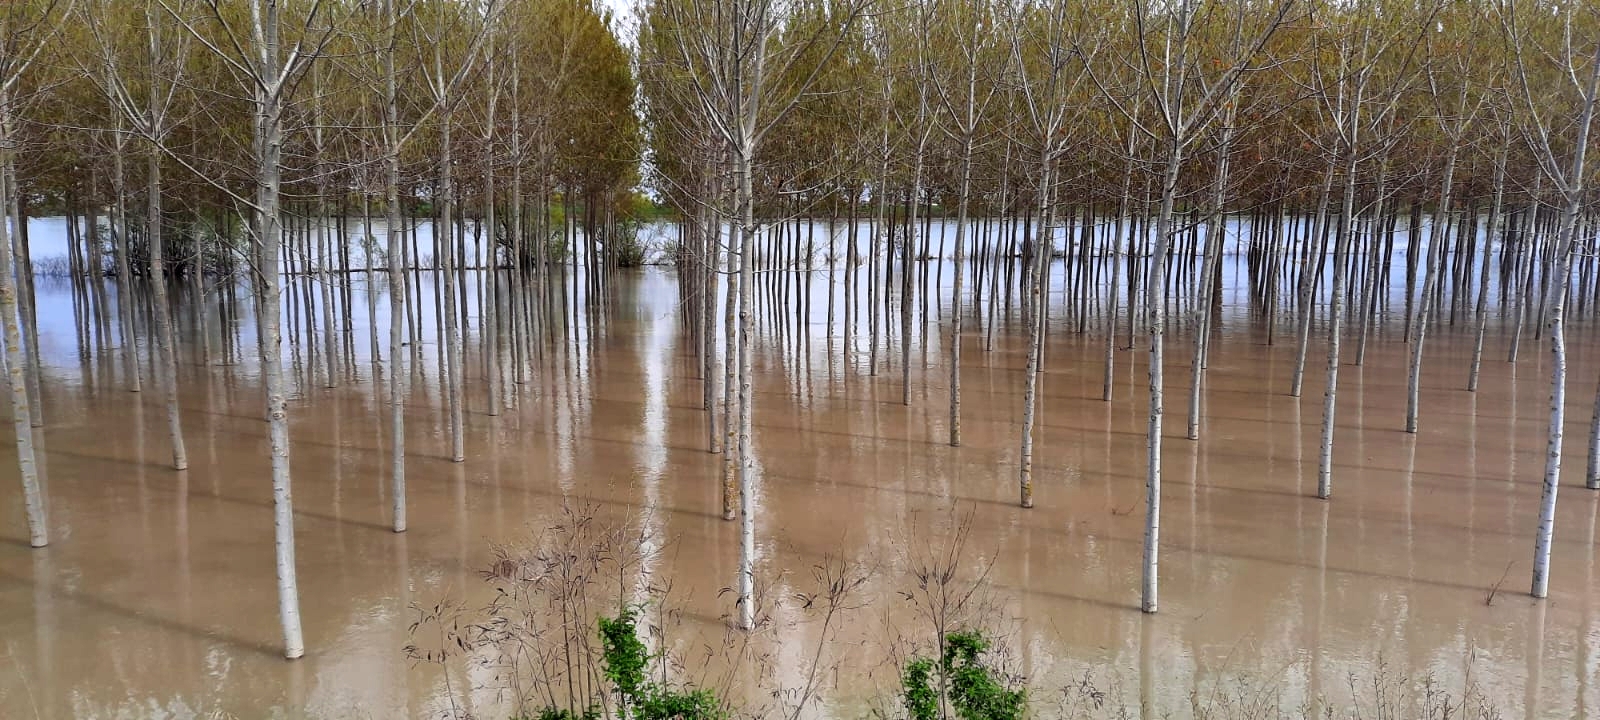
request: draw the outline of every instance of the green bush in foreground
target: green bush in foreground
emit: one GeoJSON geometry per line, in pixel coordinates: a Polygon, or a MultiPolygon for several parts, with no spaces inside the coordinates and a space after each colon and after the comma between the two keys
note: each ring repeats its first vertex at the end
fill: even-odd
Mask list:
{"type": "MultiPolygon", "coordinates": [[[[725,720],[722,705],[712,691],[700,689],[675,689],[649,681],[648,673],[651,657],[645,645],[637,636],[637,608],[624,608],[617,618],[599,617],[598,627],[602,648],[602,672],[619,701],[619,716],[636,720],[725,720]]],[[[579,715],[563,708],[546,707],[532,720],[593,720],[602,716],[599,708],[592,706],[579,715]]]]}
{"type": "Polygon", "coordinates": [[[982,660],[981,656],[990,647],[988,642],[978,631],[951,632],[943,638],[944,649],[938,665],[926,658],[917,658],[908,663],[902,677],[902,697],[910,720],[941,720],[941,699],[947,701],[961,720],[1018,720],[1023,717],[1027,703],[1026,690],[1008,688],[982,660]]]}

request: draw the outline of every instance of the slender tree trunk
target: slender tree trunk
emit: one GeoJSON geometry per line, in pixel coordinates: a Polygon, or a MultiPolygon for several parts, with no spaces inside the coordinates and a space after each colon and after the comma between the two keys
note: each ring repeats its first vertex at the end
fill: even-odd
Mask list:
{"type": "Polygon", "coordinates": [[[398,21],[397,0],[386,0],[388,34],[384,57],[385,88],[386,174],[385,185],[387,208],[387,254],[390,301],[389,335],[390,371],[389,382],[392,518],[393,531],[398,533],[407,530],[405,459],[404,388],[407,380],[406,351],[403,345],[403,330],[408,317],[407,304],[409,292],[406,285],[399,191],[400,177],[400,136],[395,58],[395,27],[398,21]]]}
{"type": "Polygon", "coordinates": [[[1157,221],[1156,238],[1150,261],[1150,275],[1145,284],[1149,342],[1149,411],[1147,437],[1147,503],[1144,547],[1141,609],[1147,613],[1156,613],[1158,605],[1158,582],[1163,402],[1164,333],[1166,320],[1166,262],[1171,240],[1174,206],[1182,164],[1182,139],[1173,137],[1163,181],[1162,201],[1157,221]]]}
{"type": "Polygon", "coordinates": [[[920,150],[915,160],[911,201],[908,205],[908,215],[907,230],[902,242],[901,341],[902,349],[902,404],[909,407],[911,396],[911,357],[912,297],[913,249],[917,235],[917,206],[922,189],[923,155],[920,150]]]}
{"type": "MultiPolygon", "coordinates": [[[[444,299],[443,315],[446,349],[446,388],[451,440],[451,460],[462,463],[465,459],[465,442],[463,422],[463,384],[461,376],[465,370],[462,352],[458,310],[455,224],[452,145],[453,113],[447,110],[440,115],[441,131],[440,184],[438,200],[440,219],[434,233],[441,249],[444,299]]],[[[450,102],[442,94],[437,100],[442,103],[450,102]]],[[[439,58],[436,50],[435,60],[437,72],[439,58]]]]}
{"type": "MultiPolygon", "coordinates": [[[[1129,214],[1131,185],[1134,167],[1134,152],[1138,129],[1130,124],[1125,152],[1126,158],[1114,237],[1106,244],[1112,261],[1108,282],[1107,327],[1104,348],[1104,369],[1102,391],[1102,401],[1109,402],[1113,399],[1115,346],[1119,313],[1118,305],[1122,264],[1121,244],[1125,231],[1131,237],[1132,232],[1129,214]]],[[[1130,265],[1129,274],[1132,279],[1131,254],[1128,261],[1130,265]]]]}
{"type": "Polygon", "coordinates": [[[28,386],[30,426],[36,428],[44,426],[42,411],[43,402],[40,377],[41,365],[39,350],[38,326],[35,302],[33,266],[30,259],[28,224],[14,161],[5,165],[6,179],[12,189],[12,193],[8,209],[16,224],[15,261],[17,273],[18,297],[24,344],[25,380],[28,386]]]}
{"type": "MultiPolygon", "coordinates": [[[[742,368],[740,350],[739,320],[741,311],[749,312],[741,305],[750,294],[747,289],[743,269],[747,257],[753,248],[744,244],[744,229],[742,224],[736,229],[731,221],[729,227],[730,250],[727,254],[728,287],[725,297],[724,328],[725,334],[723,400],[724,409],[723,516],[724,520],[734,520],[736,516],[735,507],[739,491],[739,465],[742,460],[742,451],[738,443],[739,417],[739,379],[742,368]],[[739,234],[737,251],[731,245],[735,240],[732,235],[736,230],[739,234]]],[[[742,212],[737,195],[741,186],[736,184],[733,190],[735,194],[733,205],[734,212],[742,212]]]]}
{"type": "MultiPolygon", "coordinates": [[[[949,444],[953,447],[959,447],[961,443],[960,409],[961,401],[960,372],[964,298],[965,243],[968,219],[972,156],[972,125],[969,124],[963,147],[958,190],[958,213],[955,242],[952,312],[953,323],[951,342],[950,393],[950,421],[949,444]]],[[[969,123],[975,123],[975,118],[971,117],[969,108],[969,123]]]]}
{"type": "Polygon", "coordinates": [[[1327,350],[1327,368],[1319,459],[1317,498],[1330,498],[1332,479],[1332,453],[1335,424],[1338,373],[1340,361],[1340,347],[1343,325],[1343,309],[1350,238],[1353,229],[1354,205],[1357,186],[1356,174],[1359,157],[1355,140],[1356,126],[1352,123],[1346,169],[1346,182],[1341,213],[1335,240],[1332,283],[1329,310],[1327,350]]]}
{"type": "Polygon", "coordinates": [[[753,502],[754,460],[752,444],[752,360],[750,339],[753,321],[752,312],[753,251],[757,232],[754,215],[752,154],[754,142],[750,140],[751,130],[746,128],[744,140],[736,153],[741,250],[740,257],[738,357],[739,367],[739,473],[741,536],[740,570],[738,582],[739,604],[739,621],[741,629],[751,630],[755,627],[754,588],[754,509],[753,502]]]}
{"type": "MultiPolygon", "coordinates": [[[[1591,76],[1587,84],[1571,165],[1561,189],[1565,205],[1556,245],[1553,274],[1549,282],[1547,325],[1549,329],[1552,366],[1549,424],[1547,438],[1547,453],[1534,556],[1531,593],[1536,599],[1548,596],[1550,550],[1552,543],[1561,464],[1566,386],[1565,306],[1569,280],[1571,259],[1578,249],[1578,225],[1584,193],[1586,155],[1600,82],[1600,45],[1591,61],[1591,76]]],[[[1585,485],[1594,488],[1592,480],[1585,485]]]]}
{"type": "MultiPolygon", "coordinates": [[[[1025,370],[1023,424],[1020,454],[1020,505],[1025,508],[1033,507],[1033,481],[1032,476],[1036,411],[1044,315],[1040,310],[1043,300],[1043,277],[1030,282],[1027,291],[1029,295],[1028,304],[1034,309],[1027,314],[1028,325],[1028,350],[1025,370]]],[[[1054,208],[1051,198],[1053,183],[1054,158],[1052,150],[1047,149],[1042,160],[1038,193],[1039,231],[1033,244],[1035,249],[1029,260],[1036,268],[1042,257],[1048,257],[1055,223],[1054,208]]]]}
{"type": "Polygon", "coordinates": [[[24,507],[31,547],[38,548],[48,545],[48,522],[37,470],[29,408],[30,402],[24,369],[26,362],[23,350],[18,312],[17,286],[10,228],[10,196],[15,190],[8,181],[13,160],[9,147],[10,106],[6,91],[0,88],[0,326],[3,330],[6,367],[12,404],[12,417],[16,438],[20,481],[24,498],[24,507]]]}
{"type": "MultiPolygon", "coordinates": [[[[1488,319],[1487,301],[1490,266],[1495,237],[1498,231],[1504,194],[1506,157],[1508,152],[1507,143],[1502,145],[1500,152],[1496,158],[1493,174],[1493,196],[1485,226],[1485,235],[1481,260],[1475,317],[1477,325],[1473,353],[1467,386],[1468,392],[1476,392],[1488,319]]],[[[1502,304],[1507,294],[1502,290],[1502,304]]],[[[1502,247],[1502,258],[1506,254],[1502,247]]]]}
{"type": "Polygon", "coordinates": [[[133,279],[129,259],[129,255],[125,153],[126,140],[119,109],[113,108],[117,126],[113,140],[113,174],[112,179],[114,202],[112,217],[113,251],[116,270],[117,302],[125,377],[130,392],[140,392],[142,388],[141,373],[138,359],[139,345],[133,310],[133,279]]]}
{"type": "Polygon", "coordinates": [[[1305,363],[1308,352],[1312,320],[1315,303],[1315,291],[1322,266],[1326,259],[1325,231],[1327,220],[1327,211],[1332,191],[1336,162],[1330,161],[1324,175],[1316,216],[1307,243],[1308,249],[1299,279],[1298,336],[1296,359],[1291,382],[1290,397],[1300,397],[1302,393],[1305,363]]]}
{"type": "MultiPolygon", "coordinates": [[[[481,224],[487,235],[487,255],[481,257],[480,286],[487,289],[486,299],[480,301],[481,323],[486,340],[483,344],[486,357],[485,373],[488,381],[488,416],[498,416],[503,408],[511,406],[510,389],[505,376],[503,352],[505,332],[502,327],[509,328],[509,323],[503,322],[500,306],[500,275],[497,262],[499,245],[496,212],[497,197],[495,171],[498,86],[495,81],[496,57],[492,33],[489,38],[486,59],[487,86],[489,90],[485,127],[483,180],[481,224]]],[[[520,196],[513,202],[521,202],[520,196]]]]}
{"type": "Polygon", "coordinates": [[[1458,150],[1453,145],[1447,160],[1443,178],[1439,207],[1431,224],[1423,293],[1418,307],[1411,353],[1408,381],[1408,400],[1405,431],[1414,435],[1417,431],[1423,351],[1429,317],[1434,306],[1434,297],[1442,270],[1441,264],[1451,210],[1452,188],[1458,150]]]}
{"type": "Polygon", "coordinates": [[[265,389],[273,485],[276,565],[281,623],[283,627],[286,658],[295,659],[304,655],[295,564],[294,523],[290,478],[290,439],[281,362],[281,298],[280,253],[283,240],[279,186],[285,80],[279,64],[278,7],[275,3],[254,0],[258,42],[257,76],[265,82],[257,84],[255,107],[255,148],[257,155],[255,225],[260,244],[262,300],[259,304],[263,382],[265,389]]]}
{"type": "Polygon", "coordinates": [[[159,147],[151,147],[147,162],[147,203],[148,211],[146,236],[149,247],[149,257],[158,353],[157,360],[158,386],[165,402],[168,428],[172,447],[172,462],[175,470],[187,470],[187,458],[182,429],[180,405],[178,397],[174,335],[166,277],[163,245],[160,152],[159,147]]]}
{"type": "Polygon", "coordinates": [[[1225,218],[1223,206],[1229,169],[1230,150],[1234,132],[1234,104],[1230,100],[1224,121],[1211,192],[1211,216],[1207,231],[1200,282],[1198,322],[1194,331],[1194,352],[1192,360],[1187,425],[1187,439],[1199,440],[1201,387],[1208,348],[1211,321],[1212,279],[1220,260],[1225,230],[1225,218]]]}

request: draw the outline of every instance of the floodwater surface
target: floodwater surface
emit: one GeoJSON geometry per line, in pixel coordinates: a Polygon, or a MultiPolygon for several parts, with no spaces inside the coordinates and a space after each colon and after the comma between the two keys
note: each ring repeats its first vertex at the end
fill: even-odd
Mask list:
{"type": "MultiPolygon", "coordinates": [[[[809,716],[858,717],[893,700],[892,649],[926,625],[907,596],[920,550],[946,546],[965,524],[965,562],[980,572],[993,609],[981,620],[1004,640],[1011,669],[1028,679],[1042,716],[1086,676],[1115,703],[1150,717],[1184,717],[1224,696],[1269,695],[1293,710],[1319,696],[1342,702],[1379,677],[1417,688],[1429,677],[1453,694],[1472,684],[1506,717],[1592,717],[1600,712],[1600,573],[1596,572],[1598,494],[1581,488],[1598,349],[1586,321],[1573,328],[1567,450],[1547,601],[1527,597],[1548,415],[1548,350],[1529,336],[1515,365],[1505,361],[1509,327],[1496,309],[1477,393],[1463,391],[1474,340],[1470,321],[1430,327],[1419,434],[1403,433],[1408,348],[1396,317],[1378,322],[1362,366],[1348,342],[1341,375],[1332,500],[1314,498],[1322,403],[1323,333],[1314,333],[1303,398],[1287,396],[1296,349],[1286,310],[1270,346],[1233,256],[1207,377],[1201,440],[1183,439],[1190,342],[1185,334],[1169,343],[1159,614],[1138,611],[1145,500],[1146,351],[1118,349],[1114,401],[1102,402],[1102,320],[1080,335],[1071,312],[1052,307],[1035,460],[1036,508],[1016,504],[1025,330],[1014,304],[1003,304],[988,348],[988,313],[969,306],[962,369],[962,447],[948,446],[949,266],[911,345],[911,405],[902,405],[897,305],[873,375],[865,309],[846,338],[840,288],[830,323],[826,269],[813,272],[811,316],[799,331],[762,314],[755,345],[756,572],[776,627],[757,640],[767,682],[802,686],[820,629],[797,605],[829,557],[862,563],[869,575],[824,657],[831,667],[809,716]]],[[[497,543],[525,541],[579,507],[657,538],[661,550],[627,582],[672,586],[667,603],[681,614],[666,642],[689,656],[730,636],[739,524],[720,519],[721,456],[706,452],[700,370],[675,269],[619,270],[604,288],[605,312],[576,312],[518,394],[516,409],[490,416],[475,328],[468,332],[467,462],[452,463],[431,317],[425,317],[407,400],[409,532],[389,531],[387,366],[371,362],[365,277],[351,275],[350,334],[331,389],[320,371],[321,333],[286,338],[299,577],[307,657],[281,660],[265,430],[248,299],[233,313],[216,288],[180,300],[180,396],[190,469],[172,472],[160,394],[127,392],[117,351],[101,353],[74,328],[71,286],[41,279],[38,294],[46,424],[38,440],[52,528],[49,548],[27,549],[11,442],[0,444],[0,633],[0,716],[26,718],[429,718],[460,708],[502,717],[492,677],[458,658],[441,666],[406,658],[416,611],[451,596],[477,608],[490,599],[480,575],[497,543]]],[[[761,697],[753,670],[732,693],[761,697]]],[[[386,299],[371,318],[387,328],[386,299]]]]}

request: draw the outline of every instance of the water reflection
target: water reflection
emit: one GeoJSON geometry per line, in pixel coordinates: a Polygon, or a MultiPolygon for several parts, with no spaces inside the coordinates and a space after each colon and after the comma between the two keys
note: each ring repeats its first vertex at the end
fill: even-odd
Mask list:
{"type": "MultiPolygon", "coordinates": [[[[1396,309],[1379,319],[1364,364],[1343,376],[1337,499],[1309,499],[1321,398],[1285,398],[1293,343],[1270,344],[1244,262],[1229,262],[1205,393],[1202,441],[1169,440],[1163,613],[1145,618],[1135,608],[1140,557],[1145,354],[1119,351],[1115,402],[1100,402],[1102,342],[1090,304],[1074,309],[1060,259],[1054,267],[1034,510],[1013,507],[1024,327],[1013,289],[991,275],[972,314],[964,371],[964,447],[945,447],[949,266],[927,265],[941,289],[914,299],[911,406],[901,406],[898,300],[870,308],[863,283],[847,296],[823,274],[785,273],[760,292],[756,348],[759,573],[774,597],[797,591],[809,567],[831,552],[872,565],[867,606],[850,627],[866,658],[880,656],[892,628],[909,627],[901,598],[903,545],[957,504],[973,513],[972,551],[993,562],[991,585],[1010,599],[1022,665],[1043,688],[1061,688],[1091,669],[1118,702],[1149,717],[1187,714],[1192,695],[1218,692],[1233,677],[1268,685],[1286,707],[1347,695],[1346,675],[1371,671],[1380,656],[1395,673],[1459,684],[1469,671],[1508,717],[1594,715],[1599,580],[1594,572],[1596,500],[1575,494],[1560,509],[1551,601],[1533,604],[1523,595],[1543,441],[1544,354],[1526,351],[1518,364],[1486,363],[1479,393],[1462,393],[1471,329],[1446,323],[1431,335],[1421,434],[1402,434],[1405,353],[1396,309]],[[878,375],[866,363],[872,315],[884,331],[878,375]]],[[[468,462],[449,463],[433,273],[413,275],[409,291],[423,312],[405,322],[412,362],[406,411],[413,484],[411,533],[388,532],[386,393],[387,282],[356,273],[332,295],[340,332],[328,343],[318,280],[301,277],[285,312],[302,331],[283,348],[295,385],[291,409],[303,610],[310,656],[298,664],[278,660],[270,541],[270,495],[248,291],[223,282],[180,295],[183,402],[192,469],[170,473],[156,393],[126,393],[125,353],[149,365],[150,344],[124,342],[112,315],[91,312],[99,294],[41,279],[37,304],[48,424],[39,438],[56,540],[45,552],[26,551],[19,516],[0,523],[0,633],[10,660],[0,675],[0,708],[37,707],[37,717],[189,717],[220,710],[242,717],[432,717],[448,707],[446,686],[492,717],[494,696],[458,691],[484,679],[468,667],[410,666],[402,655],[411,606],[451,595],[483,601],[474,571],[488,560],[488,542],[513,540],[552,523],[564,502],[595,503],[670,547],[636,576],[671,579],[688,618],[680,647],[720,632],[737,551],[737,525],[717,520],[720,456],[706,453],[699,368],[676,272],[661,267],[620,273],[598,288],[570,267],[552,278],[568,291],[549,319],[555,338],[514,391],[514,410],[489,416],[478,321],[489,295],[483,272],[466,272],[468,462]]],[[[848,677],[839,678],[837,716],[851,716],[882,678],[848,677]]],[[[1587,326],[1575,329],[1573,368],[1592,367],[1594,348],[1587,326]]],[[[1574,370],[1572,397],[1588,398],[1594,373],[1574,370]]],[[[803,657],[779,653],[780,676],[803,672],[803,657]]],[[[1490,323],[1494,356],[1509,341],[1498,317],[1490,323]]],[[[1402,308],[1404,287],[1391,282],[1382,302],[1402,308]]]]}

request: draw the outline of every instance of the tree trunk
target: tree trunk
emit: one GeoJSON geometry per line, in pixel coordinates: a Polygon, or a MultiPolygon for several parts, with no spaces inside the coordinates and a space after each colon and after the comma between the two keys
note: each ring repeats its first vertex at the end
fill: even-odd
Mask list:
{"type": "Polygon", "coordinates": [[[113,140],[113,173],[112,180],[115,203],[112,218],[113,249],[116,271],[117,301],[124,369],[129,392],[138,392],[142,390],[141,372],[139,364],[139,344],[133,310],[133,281],[129,258],[125,155],[126,140],[119,109],[114,108],[113,113],[117,118],[117,126],[113,140]]]}
{"type": "Polygon", "coordinates": [[[1347,268],[1346,262],[1352,229],[1357,181],[1356,173],[1359,158],[1354,138],[1356,130],[1352,128],[1346,171],[1346,183],[1339,223],[1335,239],[1332,282],[1329,311],[1327,350],[1327,367],[1319,460],[1317,498],[1326,499],[1331,495],[1332,450],[1334,437],[1338,372],[1340,361],[1340,344],[1343,326],[1343,308],[1347,268]]]}
{"type": "Polygon", "coordinates": [[[1194,353],[1192,358],[1187,426],[1187,439],[1199,440],[1201,387],[1208,348],[1211,321],[1212,279],[1220,260],[1225,230],[1225,215],[1223,209],[1229,166],[1230,150],[1234,132],[1234,103],[1230,100],[1224,121],[1211,193],[1211,218],[1208,224],[1200,281],[1198,321],[1194,331],[1194,353]]]}
{"type": "Polygon", "coordinates": [[[1561,464],[1566,386],[1565,306],[1571,259],[1579,246],[1577,228],[1583,200],[1587,150],[1600,80],[1600,46],[1597,46],[1591,65],[1591,76],[1583,97],[1584,103],[1578,127],[1572,162],[1562,187],[1565,205],[1556,246],[1555,266],[1549,283],[1548,320],[1552,365],[1550,408],[1545,472],[1535,546],[1531,594],[1537,598],[1548,597],[1549,564],[1561,464]]]}
{"type": "Polygon", "coordinates": [[[265,389],[273,485],[275,545],[280,616],[284,637],[286,658],[295,659],[304,654],[295,563],[294,524],[290,479],[289,434],[284,381],[282,374],[280,320],[281,302],[280,252],[283,238],[279,185],[283,136],[282,117],[286,79],[279,68],[278,5],[255,0],[266,7],[257,9],[257,38],[265,45],[259,49],[257,74],[266,83],[257,85],[255,105],[255,148],[257,155],[255,224],[261,248],[260,276],[263,295],[260,307],[262,377],[265,389]]]}
{"type": "Polygon", "coordinates": [[[1182,144],[1180,138],[1173,138],[1165,171],[1161,205],[1157,221],[1156,238],[1150,261],[1150,274],[1145,284],[1149,342],[1149,411],[1147,435],[1147,501],[1141,608],[1144,613],[1156,613],[1158,605],[1158,573],[1163,403],[1163,370],[1164,332],[1166,320],[1166,261],[1171,240],[1174,206],[1182,163],[1182,144]]]}
{"type": "Polygon", "coordinates": [[[741,239],[739,297],[739,325],[737,354],[739,366],[739,435],[738,439],[741,536],[740,568],[738,581],[739,625],[742,630],[753,630],[755,625],[753,574],[754,552],[753,484],[754,462],[752,443],[752,357],[750,344],[752,325],[752,307],[753,252],[757,231],[753,209],[753,143],[748,140],[750,131],[746,130],[746,140],[737,151],[738,197],[741,239]]]}
{"type": "Polygon", "coordinates": [[[1429,317],[1433,307],[1434,297],[1442,270],[1440,266],[1446,240],[1445,236],[1451,212],[1452,187],[1458,152],[1458,148],[1453,145],[1448,156],[1443,178],[1439,207],[1431,225],[1423,292],[1415,320],[1416,326],[1412,345],[1408,383],[1408,400],[1405,431],[1414,435],[1417,431],[1423,351],[1429,317]]]}
{"type": "MultiPolygon", "coordinates": [[[[1126,149],[1126,157],[1115,234],[1107,244],[1112,263],[1108,280],[1107,326],[1104,347],[1104,369],[1102,391],[1102,401],[1109,402],[1113,399],[1115,342],[1119,316],[1118,301],[1122,263],[1121,243],[1125,232],[1131,237],[1132,229],[1129,215],[1131,186],[1134,167],[1134,152],[1137,128],[1130,124],[1126,149]]],[[[1129,273],[1132,277],[1131,254],[1128,260],[1130,264],[1129,273]]]]}
{"type": "MultiPolygon", "coordinates": [[[[952,312],[953,323],[951,341],[949,445],[959,447],[961,443],[960,408],[961,401],[960,386],[961,343],[963,322],[965,246],[968,216],[972,157],[972,130],[969,124],[961,158],[958,192],[958,213],[955,242],[952,312]]],[[[975,122],[975,118],[968,117],[969,123],[975,122]]]]}
{"type": "Polygon", "coordinates": [[[38,549],[49,543],[46,511],[38,476],[29,408],[30,402],[25,375],[25,363],[18,313],[17,286],[10,228],[10,196],[15,190],[8,181],[10,165],[14,162],[9,151],[9,100],[4,90],[0,90],[0,325],[3,329],[6,370],[9,382],[19,467],[30,546],[38,549]]]}
{"type": "Polygon", "coordinates": [[[406,351],[403,345],[402,332],[408,316],[407,306],[408,294],[403,264],[404,250],[401,229],[401,212],[399,195],[400,160],[397,84],[395,72],[395,27],[398,21],[396,3],[400,0],[387,0],[388,31],[387,46],[384,52],[386,155],[387,251],[390,303],[389,351],[391,363],[389,381],[392,518],[393,532],[404,532],[407,528],[405,463],[404,388],[407,380],[406,365],[406,351]]]}
{"type": "MultiPolygon", "coordinates": [[[[1467,386],[1468,392],[1476,392],[1488,319],[1487,306],[1487,295],[1490,270],[1490,262],[1501,215],[1505,183],[1506,145],[1502,145],[1501,151],[1496,159],[1493,174],[1493,197],[1486,222],[1479,278],[1476,308],[1476,330],[1473,353],[1467,386]]],[[[1502,304],[1506,295],[1502,290],[1502,304]]],[[[1502,247],[1502,258],[1506,254],[1502,247]]]]}
{"type": "MultiPolygon", "coordinates": [[[[1043,313],[1039,310],[1043,302],[1043,277],[1030,282],[1027,290],[1032,311],[1027,314],[1028,326],[1028,350],[1025,372],[1023,418],[1019,473],[1020,503],[1023,508],[1033,508],[1033,490],[1032,473],[1038,378],[1040,366],[1040,347],[1043,341],[1043,313]]],[[[1036,268],[1041,258],[1047,258],[1053,241],[1053,230],[1055,223],[1054,206],[1050,199],[1054,180],[1053,176],[1054,160],[1052,151],[1047,149],[1044,154],[1038,192],[1038,210],[1040,217],[1040,227],[1034,243],[1035,250],[1029,260],[1036,268]]]]}
{"type": "MultiPolygon", "coordinates": [[[[463,384],[461,376],[465,370],[461,344],[458,309],[453,185],[452,148],[453,114],[448,109],[440,116],[441,130],[440,185],[438,198],[440,219],[434,233],[441,249],[444,302],[443,314],[446,349],[446,388],[451,440],[451,459],[455,462],[463,462],[465,458],[465,442],[463,422],[463,384]]],[[[437,101],[444,103],[449,101],[441,94],[437,101]]],[[[439,59],[436,49],[435,59],[437,72],[439,59]]]]}
{"type": "Polygon", "coordinates": [[[158,353],[156,378],[165,403],[168,428],[172,447],[172,462],[175,470],[187,470],[186,450],[183,436],[177,382],[174,334],[166,278],[163,246],[160,153],[159,147],[151,147],[147,162],[147,178],[148,210],[146,235],[149,246],[149,257],[158,353]]]}

